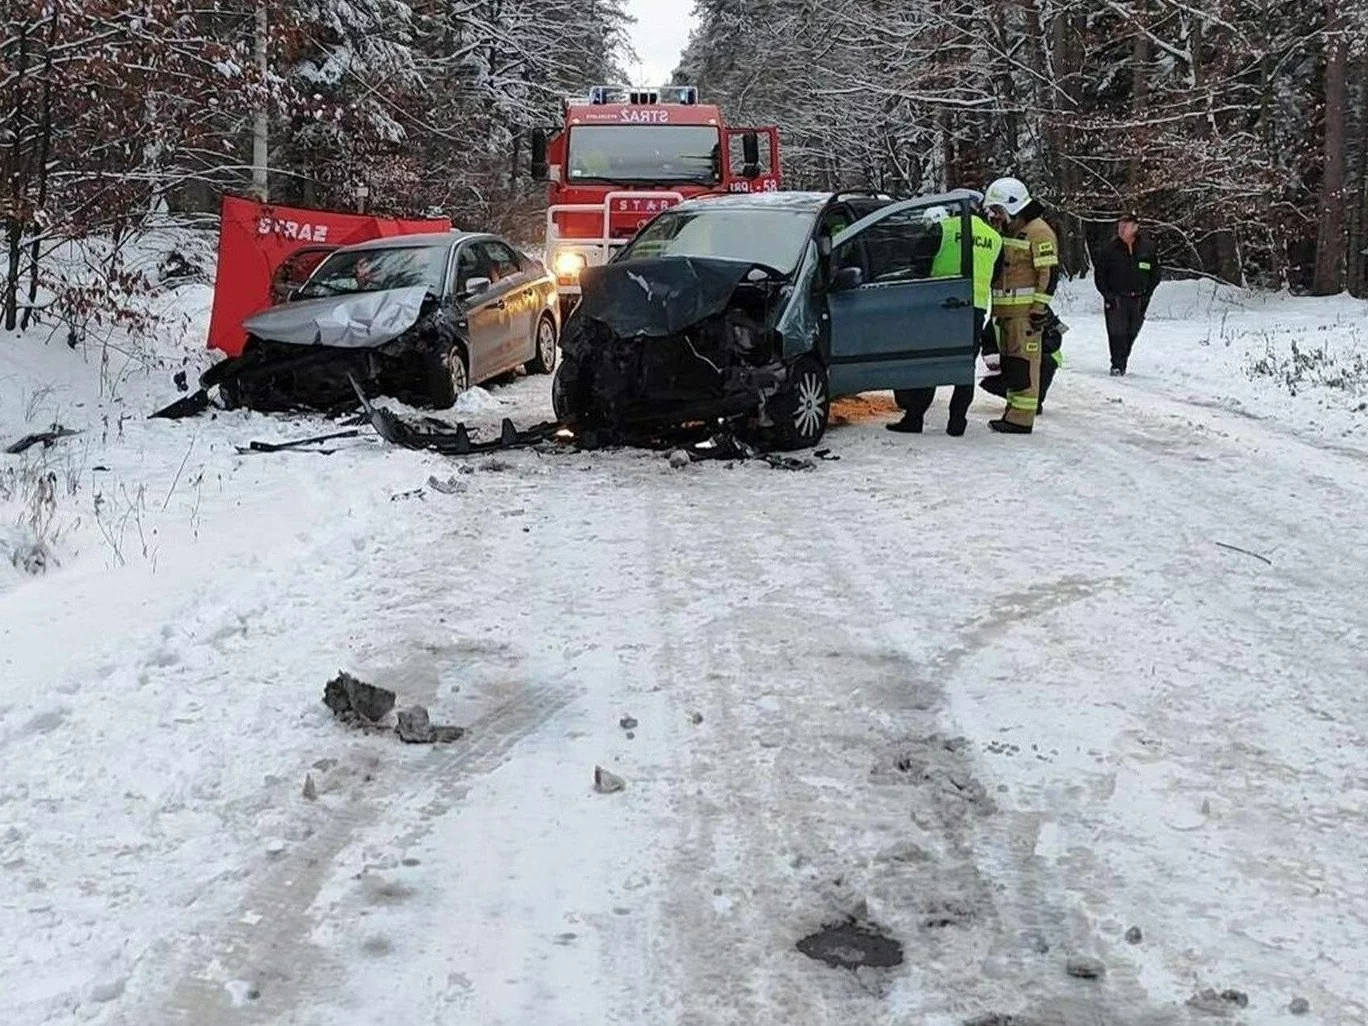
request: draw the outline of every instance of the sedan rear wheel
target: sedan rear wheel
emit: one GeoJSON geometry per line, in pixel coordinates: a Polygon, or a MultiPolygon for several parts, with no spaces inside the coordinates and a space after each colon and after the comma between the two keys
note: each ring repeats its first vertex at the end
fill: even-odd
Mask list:
{"type": "Polygon", "coordinates": [[[550,374],[556,367],[558,343],[555,323],[551,314],[543,314],[537,324],[535,336],[535,354],[533,359],[526,364],[528,374],[550,374]]]}

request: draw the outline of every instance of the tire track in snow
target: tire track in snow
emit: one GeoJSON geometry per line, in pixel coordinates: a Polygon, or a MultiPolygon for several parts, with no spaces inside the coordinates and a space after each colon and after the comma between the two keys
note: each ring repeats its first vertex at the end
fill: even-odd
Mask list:
{"type": "Polygon", "coordinates": [[[953,943],[933,941],[934,968],[917,963],[927,943],[922,922],[936,904],[920,888],[937,882],[888,854],[914,835],[930,846],[958,852],[953,807],[940,807],[906,785],[873,783],[869,774],[893,741],[928,737],[937,731],[942,700],[925,681],[910,682],[916,665],[877,628],[883,611],[843,570],[835,532],[814,533],[804,511],[802,478],[778,476],[770,488],[730,509],[727,521],[699,517],[691,511],[711,504],[657,505],[656,575],[670,614],[665,636],[679,641],[662,649],[661,676],[707,712],[707,734],[697,742],[689,775],[701,791],[684,797],[669,904],[670,936],[656,948],[657,965],[676,965],[671,983],[689,1010],[676,1021],[691,1026],[747,1021],[761,1023],[874,1021],[914,993],[950,994],[939,974],[961,955],[953,943]],[[809,962],[792,949],[798,937],[855,911],[864,899],[874,917],[906,942],[910,961],[893,975],[851,975],[809,962]],[[923,807],[923,833],[904,823],[908,803],[923,807]]]}
{"type": "MultiPolygon", "coordinates": [[[[174,991],[164,1014],[145,1021],[213,1026],[249,1022],[279,1022],[292,1009],[322,997],[341,982],[347,966],[310,964],[319,955],[307,940],[316,923],[311,909],[339,854],[381,814],[381,795],[328,808],[325,827],[269,868],[250,890],[241,906],[243,913],[197,958],[205,968],[184,976],[174,991]],[[226,986],[233,981],[256,981],[271,980],[260,1000],[235,1001],[226,986]]],[[[470,725],[470,740],[438,761],[429,777],[440,781],[435,794],[429,794],[420,814],[430,817],[442,814],[470,779],[499,767],[521,741],[541,728],[570,702],[572,695],[557,687],[531,688],[470,725]]],[[[382,799],[385,805],[405,806],[424,796],[424,786],[412,786],[382,799]]]]}

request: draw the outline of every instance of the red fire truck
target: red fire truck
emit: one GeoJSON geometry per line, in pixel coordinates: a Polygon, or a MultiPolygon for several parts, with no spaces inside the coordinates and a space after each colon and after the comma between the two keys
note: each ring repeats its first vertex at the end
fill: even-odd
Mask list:
{"type": "Polygon", "coordinates": [[[597,85],[587,98],[564,101],[564,125],[552,135],[540,130],[532,134],[532,177],[549,183],[549,203],[546,216],[546,262],[557,275],[563,314],[567,315],[579,296],[579,274],[586,266],[606,263],[616,247],[626,244],[653,215],[688,198],[711,193],[774,191],[781,187],[778,128],[728,128],[718,106],[699,104],[698,88],[691,86],[633,89],[597,85]]]}

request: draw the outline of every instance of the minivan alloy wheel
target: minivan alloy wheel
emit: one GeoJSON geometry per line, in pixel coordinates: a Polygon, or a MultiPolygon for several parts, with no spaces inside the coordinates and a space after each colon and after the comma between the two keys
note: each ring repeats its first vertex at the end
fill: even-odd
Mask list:
{"type": "Polygon", "coordinates": [[[817,436],[822,428],[823,413],[826,403],[826,386],[818,374],[810,370],[803,373],[795,388],[796,408],[794,412],[794,422],[798,433],[805,438],[817,436]]]}

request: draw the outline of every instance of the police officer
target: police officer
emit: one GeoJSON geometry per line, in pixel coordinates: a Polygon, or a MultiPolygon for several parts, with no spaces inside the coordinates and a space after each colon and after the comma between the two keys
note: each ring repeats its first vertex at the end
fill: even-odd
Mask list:
{"type": "Polygon", "coordinates": [[[1118,220],[1116,235],[1095,257],[1095,284],[1103,296],[1113,376],[1125,375],[1134,343],[1143,324],[1150,299],[1158,283],[1160,270],[1154,247],[1148,237],[1140,233],[1138,219],[1134,214],[1125,214],[1118,220]]]}
{"type": "MultiPolygon", "coordinates": [[[[994,270],[1002,250],[1002,237],[974,208],[970,217],[973,248],[973,303],[975,310],[975,331],[981,351],[987,352],[995,347],[988,315],[994,270]]],[[[924,219],[940,224],[940,245],[931,265],[930,278],[960,277],[962,271],[962,218],[943,207],[932,207],[924,212],[924,219]]],[[[902,420],[886,426],[888,430],[903,433],[922,433],[925,413],[934,399],[935,388],[895,389],[895,401],[905,411],[902,420]]],[[[961,437],[967,429],[967,414],[973,398],[974,385],[956,385],[951,397],[947,433],[953,437],[961,437]]]]}
{"type": "Polygon", "coordinates": [[[989,423],[993,431],[1006,434],[1031,434],[1038,407],[1043,335],[1059,274],[1058,241],[1053,229],[1044,221],[1040,204],[1032,199],[1024,183],[1014,178],[1001,178],[991,184],[985,192],[984,207],[998,210],[1007,221],[1003,237],[1003,256],[992,287],[992,312],[998,331],[1002,372],[1007,388],[1007,406],[1003,417],[989,423]]]}

